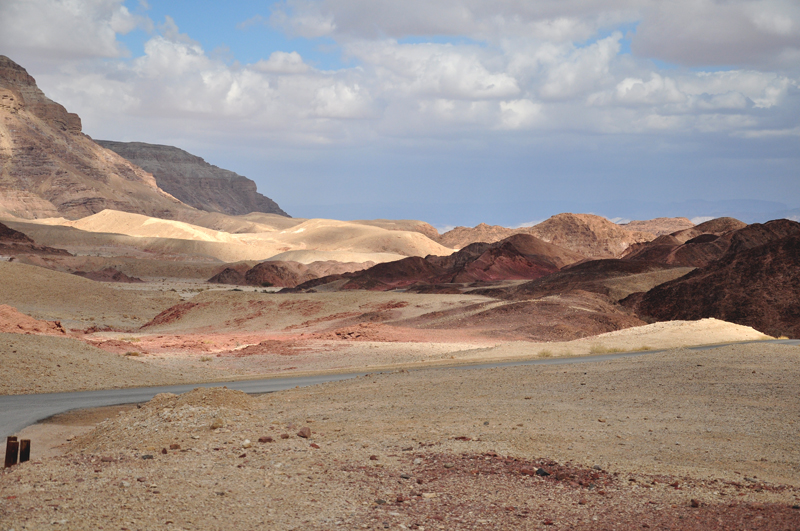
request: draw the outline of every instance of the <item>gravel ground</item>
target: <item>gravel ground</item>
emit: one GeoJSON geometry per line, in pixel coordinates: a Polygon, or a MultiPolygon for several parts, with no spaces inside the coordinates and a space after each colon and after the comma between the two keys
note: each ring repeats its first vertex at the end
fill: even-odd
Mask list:
{"type": "Polygon", "coordinates": [[[564,367],[514,367],[490,370],[447,369],[383,374],[255,397],[224,389],[198,390],[180,396],[160,395],[140,408],[126,410],[72,441],[64,455],[16,466],[0,475],[0,530],[15,529],[555,529],[800,529],[800,347],[758,344],[694,352],[678,350],[638,358],[564,367]]]}

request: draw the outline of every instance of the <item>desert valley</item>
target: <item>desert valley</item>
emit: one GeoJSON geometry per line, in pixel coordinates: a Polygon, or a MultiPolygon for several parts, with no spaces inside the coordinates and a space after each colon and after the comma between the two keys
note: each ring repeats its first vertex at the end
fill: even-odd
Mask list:
{"type": "Polygon", "coordinates": [[[618,224],[593,214],[561,213],[531,227],[475,226],[440,232],[425,221],[304,219],[291,217],[249,179],[172,146],[95,140],[82,133],[80,118],[46,97],[23,67],[0,55],[0,396],[0,401],[22,395],[213,383],[184,394],[161,393],[144,403],[68,412],[4,434],[32,440],[32,459],[0,472],[0,529],[753,529],[797,531],[800,522],[800,223],[786,219],[749,224],[725,216],[696,224],[686,218],[659,218],[618,224]],[[361,376],[252,396],[226,387],[241,380],[355,374],[361,376]]]}

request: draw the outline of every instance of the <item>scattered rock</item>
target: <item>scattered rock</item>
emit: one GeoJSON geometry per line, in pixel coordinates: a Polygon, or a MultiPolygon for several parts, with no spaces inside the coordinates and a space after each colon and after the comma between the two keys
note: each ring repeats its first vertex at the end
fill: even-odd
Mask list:
{"type": "Polygon", "coordinates": [[[537,468],[537,469],[535,472],[536,475],[539,476],[543,477],[550,476],[550,473],[545,470],[542,468],[537,468]]]}
{"type": "Polygon", "coordinates": [[[224,427],[224,423],[221,419],[217,418],[215,419],[214,419],[210,426],[210,429],[218,429],[224,427]]]}
{"type": "Polygon", "coordinates": [[[103,457],[99,460],[102,462],[114,462],[114,458],[105,456],[107,457],[103,457]]]}
{"type": "Polygon", "coordinates": [[[169,447],[170,450],[180,450],[181,448],[180,444],[175,443],[171,443],[169,447]]]}
{"type": "Polygon", "coordinates": [[[164,454],[168,454],[168,450],[166,448],[162,448],[161,453],[164,454]]]}
{"type": "Polygon", "coordinates": [[[270,436],[261,436],[260,438],[259,436],[258,442],[263,443],[270,443],[274,441],[274,439],[270,436]]]}
{"type": "Polygon", "coordinates": [[[290,437],[288,433],[282,433],[280,436],[281,439],[289,439],[290,437]]]}
{"type": "Polygon", "coordinates": [[[310,446],[311,447],[317,449],[321,448],[320,447],[319,445],[315,443],[311,443],[310,446]]]}
{"type": "Polygon", "coordinates": [[[150,460],[154,459],[154,456],[150,454],[146,454],[141,456],[141,458],[144,460],[150,460]]]}
{"type": "Polygon", "coordinates": [[[691,507],[696,508],[700,507],[700,502],[696,499],[691,499],[690,502],[691,507]]]}
{"type": "Polygon", "coordinates": [[[309,427],[303,427],[297,432],[297,436],[301,437],[302,438],[310,438],[311,436],[311,431],[309,427]]]}
{"type": "Polygon", "coordinates": [[[445,465],[444,463],[444,468],[449,469],[454,468],[454,464],[452,463],[446,463],[445,465]]]}
{"type": "Polygon", "coordinates": [[[370,455],[369,459],[372,461],[376,461],[378,460],[378,456],[376,455],[370,455]]]}

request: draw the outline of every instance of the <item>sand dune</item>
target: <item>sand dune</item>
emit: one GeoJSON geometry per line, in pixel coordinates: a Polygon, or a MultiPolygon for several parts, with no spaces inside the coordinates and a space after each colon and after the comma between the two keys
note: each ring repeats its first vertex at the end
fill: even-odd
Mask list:
{"type": "Polygon", "coordinates": [[[26,224],[23,228],[19,222],[9,222],[39,242],[67,248],[83,255],[105,247],[122,248],[153,254],[202,257],[228,262],[247,260],[263,260],[280,255],[277,259],[307,263],[322,260],[386,262],[407,256],[448,255],[454,251],[433,241],[419,232],[395,230],[359,223],[319,219],[305,220],[293,226],[268,214],[246,216],[253,219],[273,223],[274,227],[257,221],[260,232],[231,233],[173,220],[166,220],[123,212],[107,210],[76,221],[54,218],[26,224]],[[326,254],[287,257],[283,254],[290,251],[321,252],[326,254]]]}

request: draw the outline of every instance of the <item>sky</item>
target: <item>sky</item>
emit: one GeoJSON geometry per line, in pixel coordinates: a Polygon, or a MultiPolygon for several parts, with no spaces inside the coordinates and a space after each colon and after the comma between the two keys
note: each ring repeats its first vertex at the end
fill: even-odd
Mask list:
{"type": "Polygon", "coordinates": [[[731,214],[747,222],[800,215],[800,1],[782,0],[303,0],[222,2],[203,0],[0,0],[0,51],[27,69],[47,95],[82,117],[84,132],[94,138],[173,145],[256,181],[258,189],[295,217],[423,219],[440,228],[484,222],[509,226],[532,224],[560,212],[591,212],[619,221],[678,215],[696,219],[731,214]]]}

